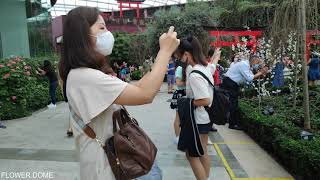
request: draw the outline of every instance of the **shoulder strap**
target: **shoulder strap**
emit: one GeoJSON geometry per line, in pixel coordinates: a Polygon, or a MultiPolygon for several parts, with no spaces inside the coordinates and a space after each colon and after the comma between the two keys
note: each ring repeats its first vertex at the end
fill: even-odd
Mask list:
{"type": "Polygon", "coordinates": [[[194,73],[196,73],[201,75],[202,77],[206,79],[211,86],[214,87],[214,86],[207,76],[202,72],[198,70],[194,70],[189,74],[194,73]]]}
{"type": "Polygon", "coordinates": [[[71,115],[76,122],[79,126],[84,132],[86,135],[92,139],[94,139],[99,145],[103,147],[103,145],[101,141],[97,138],[96,134],[93,129],[89,126],[85,124],[81,117],[74,112],[69,103],[69,108],[71,115]]]}

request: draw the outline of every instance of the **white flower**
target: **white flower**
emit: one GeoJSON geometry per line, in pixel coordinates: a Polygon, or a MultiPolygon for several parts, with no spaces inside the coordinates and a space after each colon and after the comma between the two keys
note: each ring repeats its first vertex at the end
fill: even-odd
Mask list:
{"type": "Polygon", "coordinates": [[[243,42],[247,42],[247,38],[246,37],[242,37],[241,41],[243,42]]]}

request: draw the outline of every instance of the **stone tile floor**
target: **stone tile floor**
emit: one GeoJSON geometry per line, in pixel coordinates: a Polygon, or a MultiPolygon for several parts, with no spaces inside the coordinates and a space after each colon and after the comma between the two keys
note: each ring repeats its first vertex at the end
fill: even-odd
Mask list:
{"type": "MultiPolygon", "coordinates": [[[[70,180],[79,180],[79,165],[73,138],[66,137],[66,131],[68,127],[68,122],[69,112],[66,103],[60,103],[55,110],[45,109],[35,112],[32,116],[20,119],[5,121],[6,129],[0,129],[0,180],[6,179],[10,172],[48,172],[52,173],[51,178],[37,178],[41,179],[70,180]]],[[[218,126],[219,132],[210,134],[210,139],[217,144],[215,149],[213,145],[208,145],[212,166],[210,179],[219,180],[229,180],[232,178],[245,178],[248,180],[251,178],[280,178],[291,179],[291,176],[265,152],[250,139],[245,133],[237,131],[230,130],[223,126],[218,126]],[[265,158],[247,158],[252,153],[265,158]],[[221,154],[217,153],[217,147],[221,154]]],[[[172,97],[165,92],[166,87],[164,85],[152,104],[141,106],[127,107],[132,116],[136,118],[144,129],[153,140],[158,148],[158,160],[163,173],[163,180],[191,180],[195,178],[189,165],[183,153],[178,151],[174,142],[173,123],[175,112],[169,108],[168,100],[172,97]]],[[[12,179],[24,179],[22,178],[9,178],[12,179]]]]}

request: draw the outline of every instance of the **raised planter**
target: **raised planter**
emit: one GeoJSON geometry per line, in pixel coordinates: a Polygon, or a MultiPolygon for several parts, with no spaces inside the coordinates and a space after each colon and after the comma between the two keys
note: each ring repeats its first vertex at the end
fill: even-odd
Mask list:
{"type": "Polygon", "coordinates": [[[302,140],[300,137],[300,132],[302,129],[286,119],[287,116],[290,116],[290,113],[284,111],[280,112],[276,112],[273,116],[265,116],[260,113],[256,105],[250,103],[250,101],[243,100],[240,102],[241,116],[241,122],[243,127],[247,134],[253,138],[258,144],[271,154],[298,180],[320,180],[320,134],[316,133],[315,134],[316,139],[311,141],[302,140]]]}

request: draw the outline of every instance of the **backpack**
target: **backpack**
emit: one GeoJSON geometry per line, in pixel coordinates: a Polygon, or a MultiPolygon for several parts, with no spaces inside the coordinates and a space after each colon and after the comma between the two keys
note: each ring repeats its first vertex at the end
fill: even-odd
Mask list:
{"type": "Polygon", "coordinates": [[[211,124],[212,123],[214,123],[218,125],[225,125],[228,121],[230,114],[230,102],[229,97],[227,91],[221,88],[217,87],[215,87],[205,74],[200,71],[196,70],[194,70],[189,74],[193,73],[197,73],[199,74],[204,78],[205,78],[213,89],[213,101],[211,106],[209,108],[208,106],[206,107],[205,108],[209,116],[211,124]]]}

